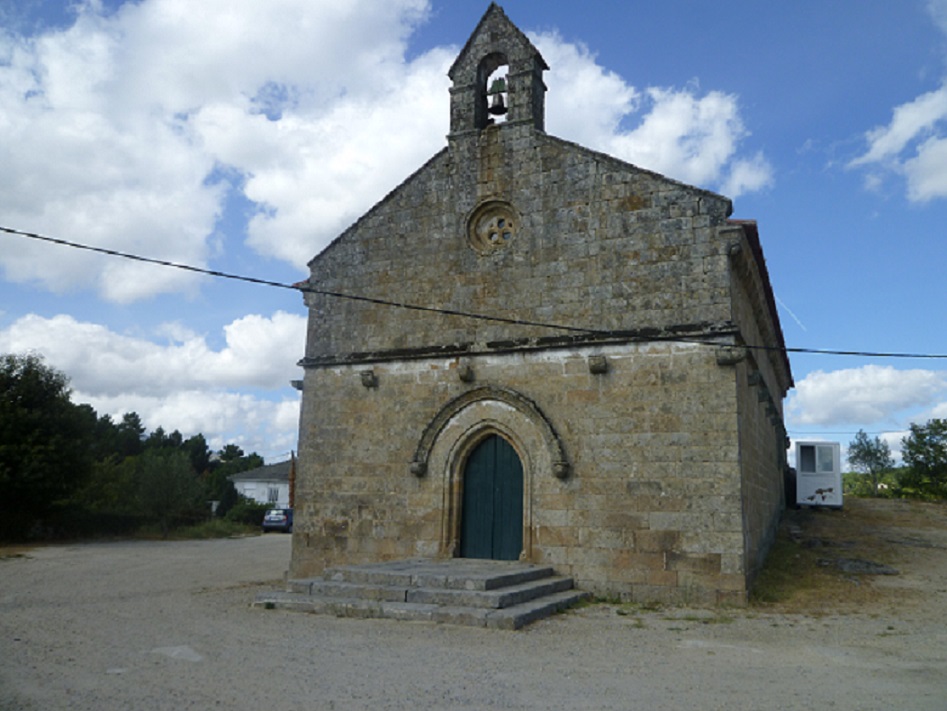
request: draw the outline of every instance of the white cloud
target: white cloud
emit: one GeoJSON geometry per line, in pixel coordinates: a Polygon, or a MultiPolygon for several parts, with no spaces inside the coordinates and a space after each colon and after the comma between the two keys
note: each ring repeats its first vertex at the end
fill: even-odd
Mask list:
{"type": "MultiPolygon", "coordinates": [[[[947,122],[947,82],[937,88],[893,108],[891,121],[886,125],[873,128],[865,134],[867,149],[863,154],[849,162],[848,168],[869,168],[865,178],[866,189],[877,190],[881,184],[881,172],[903,176],[906,181],[908,199],[915,202],[924,202],[937,198],[947,197],[947,141],[943,137],[947,122]]],[[[947,35],[947,0],[928,0],[928,13],[943,34],[947,35]]]]}
{"type": "MultiPolygon", "coordinates": [[[[363,201],[395,184],[391,174],[401,160],[416,160],[419,155],[388,135],[385,117],[395,125],[408,120],[405,76],[430,74],[430,58],[415,60],[416,70],[404,62],[405,38],[428,9],[425,0],[354,0],[344,3],[286,0],[268,3],[207,0],[198,5],[182,0],[150,0],[126,4],[110,16],[93,0],[79,4],[74,25],[29,39],[0,32],[0,213],[8,225],[113,249],[205,267],[228,183],[210,180],[217,166],[232,163],[247,174],[247,190],[292,229],[288,240],[279,223],[262,239],[252,227],[253,243],[265,253],[289,259],[301,269],[318,247],[321,206],[330,208],[330,229],[338,229],[345,215],[358,213],[340,197],[355,194],[363,201]],[[276,146],[263,160],[245,162],[214,144],[216,137],[203,134],[202,114],[223,106],[239,129],[233,141],[244,145],[256,138],[251,128],[272,123],[279,128],[254,146],[258,156],[276,146]],[[340,148],[338,138],[360,108],[362,133],[373,137],[352,157],[353,141],[340,148]],[[293,113],[295,101],[303,123],[268,121],[261,111],[293,113]],[[336,165],[354,166],[362,178],[339,187],[350,175],[332,169],[336,165]],[[388,102],[387,116],[376,115],[379,95],[388,102]],[[395,165],[387,173],[365,156],[395,165]],[[329,122],[336,132],[320,130],[329,122]]],[[[171,270],[144,270],[138,264],[73,253],[68,260],[51,257],[46,245],[21,241],[0,255],[9,280],[38,282],[53,291],[93,287],[107,300],[125,302],[192,286],[193,276],[171,270]]]]}
{"type": "Polygon", "coordinates": [[[616,74],[598,65],[594,56],[585,45],[567,43],[556,33],[542,33],[529,36],[551,68],[544,76],[548,89],[546,95],[546,125],[549,133],[563,137],[586,146],[602,150],[607,142],[619,131],[622,119],[638,110],[641,98],[639,92],[616,74]]]}
{"type": "Polygon", "coordinates": [[[722,193],[732,198],[748,193],[764,189],[772,186],[774,179],[772,166],[761,152],[748,159],[737,159],[732,162],[728,173],[721,188],[722,193]]]}
{"type": "Polygon", "coordinates": [[[713,90],[701,96],[696,84],[680,89],[650,87],[640,91],[598,65],[594,56],[584,46],[564,43],[556,33],[533,35],[534,42],[552,69],[547,75],[547,122],[549,132],[610,154],[680,181],[721,190],[729,197],[768,187],[773,181],[773,168],[760,152],[748,159],[737,156],[739,144],[748,134],[740,117],[737,97],[713,90]]]}
{"type": "Polygon", "coordinates": [[[947,85],[937,90],[929,92],[913,100],[894,109],[892,120],[888,126],[874,128],[866,134],[869,147],[866,153],[850,163],[855,166],[882,161],[896,156],[906,149],[917,137],[926,135],[941,121],[947,116],[947,85]]]}
{"type": "MultiPolygon", "coordinates": [[[[88,11],[68,30],[29,40],[0,36],[0,54],[9,60],[0,66],[0,194],[0,210],[6,223],[98,245],[202,264],[205,260],[204,236],[212,231],[220,197],[220,188],[202,184],[213,163],[210,158],[194,151],[185,126],[171,116],[144,110],[110,111],[107,89],[119,66],[115,63],[121,40],[109,22],[88,11]]],[[[17,281],[37,280],[56,292],[93,281],[104,296],[116,301],[127,301],[159,291],[178,290],[192,281],[190,276],[168,270],[142,271],[139,264],[102,262],[101,258],[76,252],[63,259],[43,245],[20,240],[0,257],[9,277],[17,281]]]]}
{"type": "Polygon", "coordinates": [[[911,201],[923,202],[934,198],[947,197],[947,140],[939,138],[931,138],[919,145],[915,158],[904,161],[903,167],[908,183],[908,196],[911,201]]]}
{"type": "Polygon", "coordinates": [[[927,5],[928,11],[935,23],[944,34],[947,34],[947,0],[928,0],[927,5]]]}
{"type": "Polygon", "coordinates": [[[814,371],[797,384],[787,403],[787,413],[794,424],[827,426],[855,423],[863,426],[899,420],[898,414],[911,408],[928,408],[937,406],[947,390],[947,373],[923,369],[901,370],[888,366],[868,365],[864,367],[826,372],[814,371]]]}
{"type": "MultiPolygon", "coordinates": [[[[31,38],[0,33],[0,210],[9,226],[200,267],[235,246],[215,230],[228,190],[240,190],[260,208],[248,225],[249,244],[260,254],[286,260],[301,269],[331,239],[441,147],[449,127],[447,69],[459,48],[437,48],[408,60],[407,39],[430,10],[427,0],[275,0],[269,4],[246,0],[147,0],[126,3],[110,15],[94,0],[84,0],[72,25],[31,38]]],[[[548,116],[551,132],[687,182],[726,188],[731,195],[768,185],[772,170],[762,156],[740,157],[736,151],[745,134],[735,97],[713,91],[700,95],[695,88],[638,90],[600,66],[586,48],[546,33],[535,38],[551,65],[548,116]]],[[[198,288],[192,275],[77,252],[60,259],[45,245],[22,240],[0,253],[0,263],[12,281],[39,283],[53,291],[92,287],[108,300],[128,303],[154,294],[198,288]]]]}
{"type": "Polygon", "coordinates": [[[733,155],[736,142],[742,137],[744,130],[738,115],[735,98],[714,91],[699,99],[692,91],[657,88],[649,88],[646,93],[650,104],[650,110],[636,129],[613,137],[611,144],[614,152],[642,165],[692,183],[706,184],[716,178],[729,157],[733,155]]]}
{"type": "Polygon", "coordinates": [[[203,434],[211,450],[218,450],[228,444],[236,444],[246,452],[257,452],[269,461],[278,460],[292,450],[297,450],[296,439],[299,422],[299,398],[289,397],[274,401],[234,392],[211,392],[200,390],[175,392],[163,397],[132,395],[105,397],[87,394],[78,390],[73,393],[73,402],[90,404],[100,416],[108,414],[116,421],[127,412],[137,412],[148,432],[162,426],[167,433],[177,429],[185,438],[197,433],[203,434]]]}
{"type": "Polygon", "coordinates": [[[231,441],[261,452],[288,451],[294,439],[298,416],[298,397],[288,383],[302,375],[295,364],[304,353],[305,317],[278,311],[270,317],[248,315],[224,326],[225,346],[217,352],[211,349],[204,338],[177,324],[167,324],[154,335],[166,342],[162,343],[116,333],[99,324],[81,322],[65,314],[46,319],[35,315],[25,315],[0,332],[0,352],[15,353],[35,352],[44,356],[47,364],[67,374],[74,392],[74,401],[90,403],[100,415],[110,414],[119,418],[124,412],[136,411],[150,430],[162,425],[168,431],[177,429],[187,436],[201,432],[215,447],[231,441]],[[244,433],[245,441],[236,441],[237,433],[244,433]]]}
{"type": "Polygon", "coordinates": [[[166,396],[149,396],[134,394],[111,396],[92,395],[76,390],[73,394],[73,402],[90,404],[100,416],[108,414],[116,421],[127,412],[137,412],[148,432],[160,426],[167,432],[178,430],[186,437],[199,433],[203,434],[211,450],[215,451],[230,443],[236,444],[247,452],[258,452],[269,461],[282,459],[285,454],[297,448],[296,439],[299,417],[299,398],[290,396],[274,401],[234,392],[204,391],[199,390],[174,392],[166,396]]]}
{"type": "Polygon", "coordinates": [[[117,333],[99,324],[78,321],[67,314],[46,318],[36,315],[23,316],[0,332],[0,352],[40,352],[55,367],[67,373],[76,389],[94,395],[113,396],[125,393],[154,396],[196,388],[248,387],[277,390],[286,388],[290,379],[299,377],[296,363],[305,352],[305,317],[278,311],[270,318],[249,314],[224,327],[226,346],[218,352],[209,348],[204,337],[187,331],[176,325],[162,329],[165,336],[173,328],[174,341],[166,345],[117,333]]]}
{"type": "Polygon", "coordinates": [[[246,176],[245,194],[264,208],[249,223],[249,242],[257,251],[303,266],[353,221],[444,145],[448,129],[448,81],[446,77],[453,51],[435,50],[394,71],[390,84],[369,98],[347,97],[324,103],[299,105],[286,109],[278,122],[228,105],[210,106],[197,113],[193,122],[208,146],[222,162],[235,167],[246,176]]]}

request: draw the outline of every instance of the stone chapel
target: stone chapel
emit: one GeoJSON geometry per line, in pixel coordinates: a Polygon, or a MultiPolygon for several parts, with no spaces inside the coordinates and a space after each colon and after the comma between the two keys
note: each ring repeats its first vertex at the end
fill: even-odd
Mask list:
{"type": "Polygon", "coordinates": [[[450,69],[450,128],[447,145],[312,259],[305,298],[309,313],[300,431],[291,576],[316,575],[327,566],[408,558],[464,557],[527,561],[551,565],[590,592],[633,600],[743,603],[772,541],[784,502],[787,437],[781,411],[792,377],[755,221],[731,220],[731,200],[547,134],[544,129],[545,60],[497,4],[491,4],[450,69]]]}

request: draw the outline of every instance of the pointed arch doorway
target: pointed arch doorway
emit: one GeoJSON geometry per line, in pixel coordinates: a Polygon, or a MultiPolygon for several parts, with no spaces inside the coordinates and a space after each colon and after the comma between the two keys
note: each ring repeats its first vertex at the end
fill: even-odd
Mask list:
{"type": "Polygon", "coordinates": [[[514,448],[502,436],[491,434],[476,445],[465,463],[463,479],[463,493],[461,517],[460,557],[502,560],[518,560],[523,547],[523,465],[514,448]]]}

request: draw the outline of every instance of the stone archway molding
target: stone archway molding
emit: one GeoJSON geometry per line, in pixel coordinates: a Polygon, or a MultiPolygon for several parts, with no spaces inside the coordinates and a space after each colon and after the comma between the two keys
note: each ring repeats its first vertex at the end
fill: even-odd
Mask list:
{"type": "Polygon", "coordinates": [[[512,445],[523,465],[523,545],[520,560],[530,560],[532,553],[532,510],[533,492],[537,482],[551,476],[566,479],[570,470],[560,438],[546,417],[532,401],[520,393],[506,388],[487,386],[464,393],[448,403],[436,414],[422,433],[410,470],[419,478],[429,474],[431,480],[438,482],[441,498],[441,554],[451,558],[459,552],[464,469],[468,455],[477,444],[491,434],[500,435],[512,445]]]}
{"type": "MultiPolygon", "coordinates": [[[[522,394],[510,389],[494,386],[487,386],[466,392],[448,403],[439,411],[426,427],[418,443],[410,468],[411,473],[418,477],[423,477],[428,473],[433,449],[449,425],[457,425],[457,436],[447,438],[455,440],[466,435],[476,419],[485,424],[489,421],[506,422],[507,426],[500,428],[511,432],[520,431],[522,440],[524,429],[531,430],[534,436],[542,442],[544,451],[538,458],[556,478],[563,480],[569,477],[571,470],[560,438],[550,422],[534,402],[522,394]],[[481,411],[474,415],[474,410],[481,411]]],[[[454,450],[457,442],[453,441],[445,448],[450,451],[454,450]]],[[[538,460],[535,455],[527,458],[538,460]]]]}

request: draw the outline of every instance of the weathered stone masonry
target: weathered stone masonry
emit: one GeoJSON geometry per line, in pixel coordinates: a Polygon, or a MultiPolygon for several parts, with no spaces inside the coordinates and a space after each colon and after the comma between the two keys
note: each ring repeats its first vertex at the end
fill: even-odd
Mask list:
{"type": "Polygon", "coordinates": [[[742,602],[767,549],[781,508],[785,444],[781,402],[792,381],[755,224],[727,221],[732,205],[725,199],[543,133],[543,58],[497,6],[491,5],[452,68],[451,129],[447,146],[310,262],[312,288],[452,311],[444,314],[310,293],[292,574],[313,574],[329,564],[407,557],[459,555],[466,458],[483,439],[495,434],[513,446],[523,466],[522,559],[552,564],[588,590],[630,599],[682,599],[742,602]],[[487,124],[487,82],[492,71],[505,66],[509,112],[504,123],[487,124]],[[508,321],[472,319],[455,312],[501,316],[508,321]]]}

